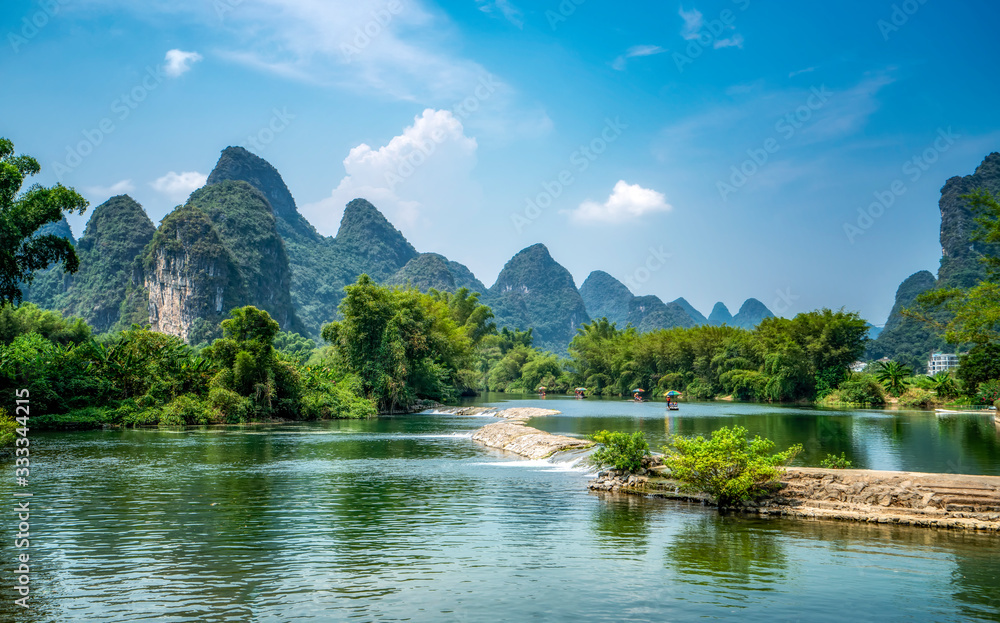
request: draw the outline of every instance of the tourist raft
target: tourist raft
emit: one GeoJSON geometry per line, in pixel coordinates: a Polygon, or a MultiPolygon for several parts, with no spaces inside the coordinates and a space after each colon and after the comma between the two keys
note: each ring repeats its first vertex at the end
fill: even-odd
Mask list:
{"type": "MultiPolygon", "coordinates": [[[[792,468],[787,468],[781,479],[781,488],[771,497],[732,510],[768,517],[774,516],[857,521],[861,522],[975,530],[1000,533],[1000,476],[899,472],[853,469],[792,468]]],[[[559,414],[557,410],[534,408],[495,409],[480,407],[444,409],[440,412],[461,415],[493,416],[505,420],[487,425],[474,432],[472,439],[486,446],[510,452],[531,459],[547,458],[558,452],[591,447],[590,441],[540,431],[524,424],[530,418],[559,414]]],[[[679,482],[670,479],[656,456],[645,461],[642,471],[633,474],[609,470],[600,472],[588,485],[590,490],[686,500],[707,505],[713,504],[707,495],[683,492],[679,482]]]]}

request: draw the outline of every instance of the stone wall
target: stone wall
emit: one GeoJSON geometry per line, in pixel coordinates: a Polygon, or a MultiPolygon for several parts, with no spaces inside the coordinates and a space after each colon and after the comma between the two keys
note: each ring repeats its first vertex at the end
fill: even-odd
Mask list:
{"type": "MultiPolygon", "coordinates": [[[[743,512],[765,516],[785,516],[980,530],[1000,533],[1000,477],[968,475],[809,468],[789,468],[782,477],[780,490],[769,498],[735,509],[743,512]]],[[[625,474],[613,471],[602,472],[588,486],[593,490],[677,498],[711,504],[709,496],[684,492],[678,483],[661,475],[662,468],[652,465],[638,474],[625,474]]]]}

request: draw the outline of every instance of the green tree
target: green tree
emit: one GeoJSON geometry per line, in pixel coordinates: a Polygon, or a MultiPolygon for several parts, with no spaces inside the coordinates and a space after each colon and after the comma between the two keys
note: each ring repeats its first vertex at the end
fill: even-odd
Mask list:
{"type": "Polygon", "coordinates": [[[20,303],[22,296],[21,285],[32,283],[35,271],[45,268],[55,262],[62,262],[64,271],[72,273],[78,269],[79,261],[71,243],[67,239],[51,234],[35,235],[43,225],[59,221],[65,213],[83,213],[88,205],[87,201],[75,191],[60,184],[50,188],[34,185],[21,194],[21,188],[25,179],[40,172],[40,166],[34,158],[24,155],[15,156],[13,142],[0,137],[0,303],[20,303]]]}
{"type": "Polygon", "coordinates": [[[380,409],[390,411],[409,408],[418,397],[446,401],[456,396],[462,371],[471,369],[472,349],[470,338],[464,327],[457,324],[448,305],[439,298],[411,289],[392,289],[380,286],[363,273],[355,284],[345,288],[346,294],[339,307],[342,320],[323,326],[322,338],[333,345],[338,364],[360,378],[365,396],[375,400],[380,409]]]}
{"type": "Polygon", "coordinates": [[[959,388],[955,378],[950,371],[941,371],[930,377],[931,387],[939,397],[946,398],[953,398],[959,395],[959,388]]]}
{"type": "Polygon", "coordinates": [[[994,379],[1000,379],[1000,344],[980,344],[971,348],[967,354],[961,356],[957,376],[968,394],[974,393],[981,383],[994,379]]]}
{"type": "Polygon", "coordinates": [[[875,378],[883,385],[887,392],[896,397],[900,396],[906,389],[908,385],[907,378],[912,375],[912,369],[895,361],[881,362],[874,372],[875,378]]]}
{"type": "Polygon", "coordinates": [[[602,430],[590,436],[590,439],[601,445],[591,454],[590,462],[599,468],[605,465],[612,465],[615,469],[630,472],[637,472],[642,466],[642,459],[650,454],[648,443],[642,431],[637,431],[631,434],[602,430]]]}
{"type": "Polygon", "coordinates": [[[798,444],[784,451],[772,454],[774,447],[773,441],[756,436],[751,440],[747,439],[748,430],[739,426],[721,428],[713,431],[710,438],[673,436],[664,447],[664,465],[670,470],[672,477],[699,491],[712,495],[720,506],[725,507],[762,496],[774,490],[785,467],[803,448],[798,444]]]}

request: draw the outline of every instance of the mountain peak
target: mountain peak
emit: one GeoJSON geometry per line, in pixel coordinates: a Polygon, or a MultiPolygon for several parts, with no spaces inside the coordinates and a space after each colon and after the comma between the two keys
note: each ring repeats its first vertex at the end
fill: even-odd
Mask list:
{"type": "Polygon", "coordinates": [[[215,167],[207,180],[206,185],[216,184],[228,180],[247,182],[263,194],[272,207],[276,217],[285,221],[297,232],[308,237],[319,237],[310,224],[298,213],[294,199],[278,171],[270,163],[242,147],[230,146],[223,150],[215,167]]]}
{"type": "Polygon", "coordinates": [[[733,318],[733,325],[746,329],[752,329],[763,320],[767,318],[775,316],[763,303],[754,298],[749,298],[743,304],[737,313],[733,318]]]}
{"type": "Polygon", "coordinates": [[[579,290],[589,315],[595,319],[606,317],[609,321],[624,327],[628,320],[629,310],[629,305],[634,297],[627,287],[613,276],[601,270],[595,270],[588,275],[579,290]]]}
{"type": "Polygon", "coordinates": [[[708,318],[708,322],[710,325],[719,326],[724,324],[729,325],[733,325],[733,316],[723,302],[717,302],[714,306],[708,318]]]}
{"type": "Polygon", "coordinates": [[[359,198],[353,200],[346,205],[334,243],[339,253],[363,259],[366,270],[371,271],[371,276],[378,280],[383,280],[394,274],[419,254],[400,231],[395,228],[375,206],[365,199],[359,198]]]}
{"type": "Polygon", "coordinates": [[[708,323],[708,321],[704,315],[696,309],[687,301],[682,297],[681,297],[671,302],[681,307],[692,319],[695,325],[700,325],[708,323]]]}

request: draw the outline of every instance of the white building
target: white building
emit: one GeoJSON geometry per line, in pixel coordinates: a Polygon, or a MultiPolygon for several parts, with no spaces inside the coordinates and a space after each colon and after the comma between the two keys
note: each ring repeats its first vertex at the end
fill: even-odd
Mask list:
{"type": "Polygon", "coordinates": [[[928,375],[932,376],[939,372],[948,371],[959,367],[959,359],[957,354],[947,354],[938,352],[932,354],[928,362],[928,375]]]}
{"type": "Polygon", "coordinates": [[[861,361],[857,361],[850,365],[850,369],[852,372],[859,373],[863,372],[867,367],[867,362],[861,361]]]}

